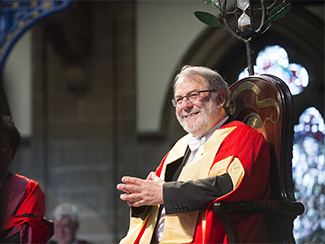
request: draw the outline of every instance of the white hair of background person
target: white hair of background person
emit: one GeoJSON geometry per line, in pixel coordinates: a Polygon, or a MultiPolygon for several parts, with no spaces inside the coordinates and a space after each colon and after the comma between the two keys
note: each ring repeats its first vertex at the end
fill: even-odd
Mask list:
{"type": "Polygon", "coordinates": [[[69,203],[61,203],[55,208],[53,212],[53,216],[56,220],[60,221],[64,216],[70,216],[73,223],[77,223],[79,220],[79,212],[77,206],[73,204],[69,203]]]}

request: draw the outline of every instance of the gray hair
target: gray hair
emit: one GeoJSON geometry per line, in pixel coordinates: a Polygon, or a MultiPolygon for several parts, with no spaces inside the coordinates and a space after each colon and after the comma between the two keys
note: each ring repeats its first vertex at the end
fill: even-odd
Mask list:
{"type": "Polygon", "coordinates": [[[204,78],[206,87],[211,90],[223,91],[225,94],[226,99],[224,107],[228,113],[228,109],[230,98],[230,94],[229,87],[227,83],[221,76],[219,73],[207,67],[199,66],[195,66],[185,65],[178,74],[175,78],[173,82],[173,88],[174,92],[179,79],[184,77],[188,77],[194,80],[196,79],[196,76],[201,76],[204,78]]]}
{"type": "Polygon", "coordinates": [[[61,203],[55,208],[53,212],[53,216],[55,219],[60,221],[64,216],[70,216],[73,223],[77,223],[79,220],[79,214],[77,206],[73,204],[69,203],[61,203]]]}

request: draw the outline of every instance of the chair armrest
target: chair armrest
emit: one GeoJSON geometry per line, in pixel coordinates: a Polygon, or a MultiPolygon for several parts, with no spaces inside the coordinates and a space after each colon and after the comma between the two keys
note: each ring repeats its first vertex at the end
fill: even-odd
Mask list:
{"type": "Polygon", "coordinates": [[[232,203],[224,202],[218,202],[214,204],[213,208],[214,212],[222,211],[226,214],[274,214],[295,215],[293,216],[301,215],[304,211],[304,205],[300,202],[293,201],[273,200],[268,201],[246,202],[236,202],[232,203]]]}
{"type": "Polygon", "coordinates": [[[271,200],[269,201],[245,202],[236,202],[232,203],[224,202],[218,202],[214,203],[213,210],[216,215],[222,223],[226,231],[228,243],[239,243],[239,240],[237,231],[230,215],[233,214],[249,214],[280,215],[291,216],[294,218],[304,212],[304,206],[302,203],[294,201],[271,200]]]}

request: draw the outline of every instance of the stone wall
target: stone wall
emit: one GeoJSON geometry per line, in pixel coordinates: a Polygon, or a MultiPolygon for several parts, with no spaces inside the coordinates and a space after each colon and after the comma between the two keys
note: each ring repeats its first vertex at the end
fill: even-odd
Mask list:
{"type": "Polygon", "coordinates": [[[71,202],[78,205],[80,212],[81,225],[78,236],[94,243],[115,243],[127,232],[129,211],[127,205],[119,199],[119,194],[115,187],[123,174],[138,175],[139,169],[137,160],[135,90],[135,55],[134,2],[118,1],[76,1],[70,9],[47,19],[33,29],[33,136],[23,143],[12,166],[13,171],[26,175],[39,181],[46,195],[47,218],[52,219],[51,213],[54,207],[61,202],[71,202]]]}
{"type": "MultiPolygon", "coordinates": [[[[59,203],[68,201],[77,204],[80,210],[81,225],[78,236],[94,243],[115,243],[126,234],[129,218],[129,207],[119,199],[119,193],[115,187],[123,175],[146,177],[149,171],[154,170],[167,151],[183,133],[175,118],[173,109],[170,104],[171,92],[167,95],[162,124],[161,134],[138,135],[136,129],[135,28],[135,1],[74,1],[72,8],[47,19],[33,28],[33,130],[31,138],[24,139],[11,166],[12,172],[22,174],[39,181],[46,195],[47,218],[51,219],[52,210],[59,203]]],[[[218,44],[225,38],[229,38],[228,33],[220,34],[217,30],[207,29],[184,57],[183,63],[207,65],[218,68],[224,76],[228,77],[228,82],[234,80],[233,67],[234,60],[238,63],[239,56],[245,61],[244,53],[232,53],[241,48],[241,43],[235,42],[220,53],[218,44]],[[218,46],[214,47],[204,44],[210,42],[218,46]]],[[[264,37],[272,40],[276,35],[271,30],[277,30],[276,24],[264,37]]],[[[284,28],[288,32],[293,28],[284,28]]],[[[285,25],[279,21],[280,26],[285,25]]]]}

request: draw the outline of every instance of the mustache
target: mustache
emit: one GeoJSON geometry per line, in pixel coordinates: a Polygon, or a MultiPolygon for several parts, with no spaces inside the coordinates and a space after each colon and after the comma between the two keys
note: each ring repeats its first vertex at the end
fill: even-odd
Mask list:
{"type": "Polygon", "coordinates": [[[194,109],[190,112],[182,111],[179,115],[179,117],[183,118],[189,116],[196,114],[201,112],[202,109],[198,108],[196,109],[194,109]]]}

